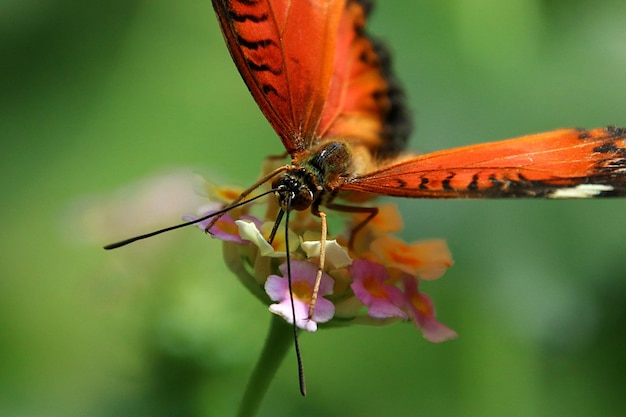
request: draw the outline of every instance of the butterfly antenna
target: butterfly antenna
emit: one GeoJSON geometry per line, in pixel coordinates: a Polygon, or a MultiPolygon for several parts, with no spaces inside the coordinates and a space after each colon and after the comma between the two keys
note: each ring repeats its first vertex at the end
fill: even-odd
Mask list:
{"type": "Polygon", "coordinates": [[[107,250],[115,249],[127,245],[136,241],[146,239],[162,233],[192,225],[215,216],[223,214],[233,209],[247,204],[274,192],[278,189],[272,189],[247,200],[236,203],[217,211],[191,221],[168,227],[142,235],[137,236],[114,243],[106,245],[103,248],[107,250]]]}
{"type": "MultiPolygon", "coordinates": [[[[289,214],[291,210],[291,196],[287,200],[287,206],[284,212],[286,214],[285,219],[285,236],[286,252],[287,274],[288,283],[293,321],[293,325],[294,343],[297,360],[298,368],[299,386],[302,396],[306,396],[306,388],[303,365],[300,350],[298,336],[298,332],[295,309],[291,270],[291,262],[289,246],[289,214]]],[[[282,217],[281,213],[275,224],[275,228],[282,217]]]]}

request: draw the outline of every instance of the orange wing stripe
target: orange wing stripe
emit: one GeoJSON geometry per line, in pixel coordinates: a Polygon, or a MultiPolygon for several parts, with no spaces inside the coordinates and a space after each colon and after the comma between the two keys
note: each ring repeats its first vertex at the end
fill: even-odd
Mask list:
{"type": "Polygon", "coordinates": [[[560,193],[556,194],[556,190],[588,184],[582,188],[588,193],[606,196],[626,196],[626,129],[618,129],[609,127],[591,130],[565,129],[502,141],[462,147],[419,156],[409,160],[384,167],[376,171],[348,180],[340,189],[394,196],[421,198],[487,198],[510,197],[546,197],[557,196],[570,197],[595,196],[560,193]]]}

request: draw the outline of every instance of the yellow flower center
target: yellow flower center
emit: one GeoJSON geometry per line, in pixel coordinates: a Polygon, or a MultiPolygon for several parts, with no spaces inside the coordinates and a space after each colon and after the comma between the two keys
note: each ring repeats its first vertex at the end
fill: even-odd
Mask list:
{"type": "Polygon", "coordinates": [[[383,299],[388,298],[388,294],[382,284],[372,276],[368,276],[363,279],[363,285],[366,290],[375,298],[383,299]]]}
{"type": "Polygon", "coordinates": [[[225,221],[218,221],[215,226],[217,229],[221,231],[230,235],[234,235],[237,236],[239,235],[238,226],[234,223],[229,222],[225,221]]]}
{"type": "Polygon", "coordinates": [[[298,281],[292,283],[293,295],[300,300],[305,302],[310,303],[312,296],[313,288],[308,282],[304,281],[298,281]]]}
{"type": "Polygon", "coordinates": [[[428,304],[423,301],[419,294],[420,293],[417,293],[411,296],[411,302],[418,312],[424,316],[429,316],[432,314],[432,310],[428,304]]]}

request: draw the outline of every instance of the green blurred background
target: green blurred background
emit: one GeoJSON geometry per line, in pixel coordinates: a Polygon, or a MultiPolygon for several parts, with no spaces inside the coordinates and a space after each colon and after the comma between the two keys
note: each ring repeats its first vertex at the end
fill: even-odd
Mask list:
{"type": "MultiPolygon", "coordinates": [[[[100,248],[105,243],[177,222],[182,214],[191,213],[202,200],[193,193],[193,172],[201,172],[216,182],[248,185],[257,175],[264,155],[281,153],[281,145],[244,87],[225,48],[209,0],[99,2],[4,0],[0,2],[0,121],[3,240],[0,285],[0,416],[233,416],[269,324],[269,313],[222,266],[220,245],[196,230],[183,230],[108,253],[100,248]]],[[[439,281],[423,286],[437,304],[440,319],[460,333],[460,339],[440,345],[427,344],[411,325],[322,331],[301,337],[309,391],[307,399],[298,395],[295,360],[289,355],[269,391],[260,415],[285,416],[415,415],[420,416],[623,416],[625,407],[626,200],[607,201],[401,201],[407,240],[441,236],[448,240],[457,264],[439,281]]],[[[570,126],[626,125],[626,3],[621,0],[426,0],[379,2],[369,29],[390,44],[417,119],[411,148],[428,151],[570,126]]]]}

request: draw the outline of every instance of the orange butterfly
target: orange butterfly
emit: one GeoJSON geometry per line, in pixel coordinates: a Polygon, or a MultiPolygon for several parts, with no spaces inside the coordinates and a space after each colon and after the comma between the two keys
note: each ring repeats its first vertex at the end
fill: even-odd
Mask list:
{"type": "Polygon", "coordinates": [[[319,205],[344,210],[352,209],[332,203],[336,196],[349,197],[348,191],[380,195],[419,198],[500,198],[523,197],[563,198],[613,197],[626,195],[626,129],[610,127],[590,130],[564,129],[507,140],[446,150],[413,157],[402,152],[409,132],[409,125],[402,94],[391,75],[386,51],[363,31],[369,2],[354,0],[319,0],[315,2],[280,0],[212,0],[230,52],[246,84],[263,113],[275,129],[292,160],[291,164],[272,173],[274,187],[282,187],[278,197],[281,207],[300,210],[310,207],[319,214],[319,205]]]}
{"type": "MultiPolygon", "coordinates": [[[[387,50],[365,32],[365,22],[372,3],[367,0],[212,0],[229,51],[243,79],[261,110],[278,134],[292,162],[270,173],[245,191],[226,208],[204,218],[217,216],[207,229],[225,212],[237,206],[260,185],[272,180],[272,188],[283,211],[311,209],[322,221],[322,242],[325,238],[325,214],[319,210],[320,205],[340,211],[370,213],[353,231],[353,235],[379,211],[375,207],[347,206],[332,202],[338,197],[360,202],[374,195],[420,198],[581,198],[626,196],[626,128],[563,129],[506,140],[451,149],[415,156],[403,151],[412,127],[404,103],[404,95],[391,72],[387,50]]],[[[190,222],[105,246],[111,249],[201,220],[190,222]]]]}
{"type": "MultiPolygon", "coordinates": [[[[419,198],[514,198],[521,197],[568,198],[614,197],[626,196],[626,128],[564,129],[502,141],[469,146],[415,156],[403,151],[411,129],[403,94],[391,72],[387,51],[364,31],[371,2],[363,0],[212,0],[230,54],[256,102],[279,136],[291,161],[260,179],[226,207],[203,218],[105,246],[110,249],[212,217],[213,221],[206,230],[225,212],[248,202],[244,201],[258,186],[271,181],[280,209],[271,240],[284,213],[309,209],[322,220],[318,275],[309,313],[312,317],[323,267],[326,236],[326,217],[319,207],[367,214],[363,222],[352,229],[352,236],[379,212],[376,208],[334,203],[337,197],[355,203],[377,195],[419,198]]],[[[285,254],[289,268],[289,250],[285,254]]],[[[304,393],[301,367],[301,389],[304,393]]]]}

